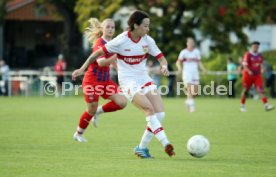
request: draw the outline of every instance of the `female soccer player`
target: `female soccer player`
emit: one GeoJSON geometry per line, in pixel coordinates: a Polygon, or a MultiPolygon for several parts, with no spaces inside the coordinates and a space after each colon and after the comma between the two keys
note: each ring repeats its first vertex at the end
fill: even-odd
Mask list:
{"type": "MultiPolygon", "coordinates": [[[[79,124],[75,133],[73,137],[76,141],[83,142],[88,141],[82,136],[85,130],[89,124],[89,123],[92,118],[95,128],[97,125],[97,121],[99,113],[108,112],[113,112],[122,109],[126,106],[127,102],[126,98],[120,93],[118,85],[113,82],[109,77],[109,65],[116,60],[117,57],[116,54],[108,53],[103,54],[105,55],[97,56],[97,60],[92,62],[87,65],[88,69],[85,74],[83,79],[82,86],[86,103],[87,103],[87,111],[84,112],[80,118],[79,124]],[[99,96],[112,101],[98,107],[99,96]]],[[[93,50],[95,51],[104,46],[107,42],[111,40],[113,35],[115,31],[115,22],[111,19],[107,19],[100,23],[96,18],[92,18],[89,20],[90,26],[86,30],[86,34],[90,42],[93,43],[93,50]]]]}
{"type": "Polygon", "coordinates": [[[187,48],[182,50],[179,55],[176,65],[178,70],[178,74],[182,72],[182,77],[184,84],[187,89],[187,99],[185,102],[186,106],[187,105],[189,113],[190,112],[194,112],[195,110],[194,96],[196,95],[198,91],[199,79],[199,72],[198,68],[200,67],[201,70],[206,74],[206,70],[204,66],[201,61],[201,56],[199,50],[195,47],[195,43],[193,38],[188,38],[187,41],[187,48]]]}
{"type": "Polygon", "coordinates": [[[134,150],[134,154],[141,158],[152,158],[149,153],[148,146],[153,136],[154,135],[160,142],[169,156],[175,155],[173,146],[170,143],[162,127],[161,123],[165,116],[164,109],[161,97],[158,93],[156,85],[154,85],[152,80],[147,73],[146,61],[149,54],[155,57],[160,62],[162,75],[168,75],[167,62],[165,58],[153,39],[148,35],[150,22],[149,16],[144,11],[136,11],[128,18],[129,31],[125,31],[109,42],[102,48],[92,53],[80,69],[75,70],[72,75],[73,80],[78,76],[82,74],[85,70],[97,57],[110,52],[117,54],[118,76],[119,82],[124,94],[134,105],[145,113],[147,123],[147,127],[140,143],[134,150]]]}

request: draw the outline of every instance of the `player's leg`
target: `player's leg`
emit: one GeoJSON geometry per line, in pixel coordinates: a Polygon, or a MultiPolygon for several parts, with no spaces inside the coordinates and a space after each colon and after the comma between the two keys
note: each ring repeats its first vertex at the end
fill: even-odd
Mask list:
{"type": "Polygon", "coordinates": [[[262,99],[262,101],[264,105],[264,107],[266,111],[269,111],[274,109],[274,106],[269,104],[268,101],[268,100],[264,92],[263,81],[261,75],[260,75],[256,76],[256,77],[254,81],[254,84],[259,94],[262,99]]]}
{"type": "Polygon", "coordinates": [[[185,102],[185,103],[187,107],[189,112],[194,112],[195,110],[195,106],[194,97],[197,93],[198,89],[199,78],[199,74],[197,73],[190,72],[186,72],[183,77],[183,80],[186,87],[186,92],[187,98],[185,102]]]}
{"type": "Polygon", "coordinates": [[[64,81],[64,77],[62,76],[57,76],[57,90],[55,94],[56,97],[59,97],[61,95],[62,91],[62,84],[64,81]]]}
{"type": "Polygon", "coordinates": [[[119,94],[115,94],[111,96],[107,99],[110,99],[111,101],[103,105],[98,106],[97,110],[92,120],[94,127],[98,128],[99,119],[99,115],[103,113],[114,112],[125,108],[127,104],[127,100],[126,99],[123,95],[119,94]]]}
{"type": "Polygon", "coordinates": [[[83,84],[83,89],[85,101],[87,105],[87,108],[85,112],[81,115],[77,129],[73,136],[73,139],[80,142],[85,142],[87,141],[83,136],[84,133],[96,111],[98,106],[99,95],[95,94],[94,89],[94,87],[90,84],[83,84]]]}
{"type": "Polygon", "coordinates": [[[189,111],[191,112],[195,112],[195,103],[194,99],[195,97],[198,93],[198,81],[193,81],[193,83],[189,84],[189,88],[187,92],[188,94],[187,104],[189,104],[189,109],[190,107],[189,111]]]}
{"type": "MultiPolygon", "coordinates": [[[[144,94],[137,93],[133,98],[133,103],[136,107],[140,109],[145,113],[146,117],[147,125],[153,133],[154,135],[163,146],[165,148],[165,152],[170,156],[172,156],[175,154],[173,150],[173,146],[169,143],[169,141],[161,124],[154,113],[154,109],[153,106],[147,97],[148,96],[142,95],[144,94]]],[[[137,147],[135,150],[136,155],[140,156],[141,158],[141,155],[136,153],[137,151],[137,147]]]]}
{"type": "Polygon", "coordinates": [[[82,142],[87,142],[87,141],[83,136],[83,135],[91,120],[96,111],[98,106],[98,102],[90,102],[92,103],[87,103],[87,109],[81,116],[79,122],[79,124],[75,133],[74,134],[73,138],[77,141],[82,142]]]}
{"type": "Polygon", "coordinates": [[[248,92],[251,87],[253,82],[252,77],[253,76],[243,76],[242,81],[243,88],[241,94],[240,107],[240,111],[242,112],[246,112],[245,104],[246,102],[246,96],[248,92]]]}
{"type": "Polygon", "coordinates": [[[94,126],[97,127],[98,125],[99,119],[99,115],[103,113],[114,112],[118,110],[120,110],[126,107],[127,103],[125,96],[123,96],[120,90],[118,85],[112,81],[111,81],[104,87],[103,92],[103,94],[101,95],[104,99],[108,99],[111,101],[103,105],[98,106],[97,110],[92,120],[94,126]]]}
{"type": "MultiPolygon", "coordinates": [[[[155,116],[156,116],[160,123],[162,123],[165,117],[164,107],[163,104],[162,100],[160,96],[155,97],[157,98],[151,98],[154,96],[151,94],[146,94],[147,97],[153,106],[155,116]]],[[[141,139],[139,146],[141,148],[148,148],[149,144],[154,136],[154,135],[150,128],[147,126],[141,139]]],[[[157,90],[152,91],[157,95],[158,94],[157,90]]]]}

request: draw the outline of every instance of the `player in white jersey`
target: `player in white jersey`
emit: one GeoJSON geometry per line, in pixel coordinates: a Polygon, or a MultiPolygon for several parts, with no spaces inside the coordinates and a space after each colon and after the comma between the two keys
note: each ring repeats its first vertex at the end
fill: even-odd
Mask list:
{"type": "Polygon", "coordinates": [[[116,53],[117,57],[118,77],[120,85],[126,97],[138,108],[143,111],[146,117],[147,127],[143,135],[140,143],[134,150],[134,154],[141,158],[151,158],[149,151],[148,146],[154,135],[158,139],[163,146],[166,153],[170,156],[175,155],[174,148],[170,143],[161,124],[161,123],[165,116],[162,100],[153,81],[149,76],[147,71],[146,62],[148,55],[154,56],[160,63],[161,69],[161,73],[167,76],[169,74],[167,66],[167,61],[153,39],[148,35],[150,22],[149,16],[144,11],[135,11],[129,18],[128,23],[129,27],[129,31],[124,32],[109,42],[102,48],[91,54],[81,68],[74,71],[72,75],[73,80],[78,76],[82,74],[89,65],[92,62],[99,56],[103,55],[105,53],[116,53]]]}
{"type": "Polygon", "coordinates": [[[182,78],[184,83],[187,90],[187,99],[185,102],[186,106],[187,105],[189,113],[190,112],[194,112],[195,110],[194,96],[197,95],[200,76],[199,75],[199,67],[205,74],[206,70],[201,61],[201,57],[200,52],[196,47],[195,49],[195,43],[193,38],[188,38],[187,41],[187,48],[182,50],[180,53],[177,61],[176,64],[178,71],[179,75],[182,71],[182,78]]]}

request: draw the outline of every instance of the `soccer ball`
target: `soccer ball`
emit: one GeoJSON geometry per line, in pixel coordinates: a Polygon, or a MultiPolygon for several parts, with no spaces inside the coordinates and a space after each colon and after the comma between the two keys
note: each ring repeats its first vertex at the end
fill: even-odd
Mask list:
{"type": "Polygon", "coordinates": [[[187,143],[187,147],[188,153],[194,157],[199,158],[200,158],[206,155],[208,152],[210,148],[210,144],[207,138],[202,135],[194,135],[189,139],[187,143]]]}

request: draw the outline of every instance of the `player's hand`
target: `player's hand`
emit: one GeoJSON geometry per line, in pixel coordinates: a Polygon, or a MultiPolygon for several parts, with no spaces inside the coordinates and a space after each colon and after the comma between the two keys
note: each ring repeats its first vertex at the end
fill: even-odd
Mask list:
{"type": "Polygon", "coordinates": [[[72,74],[72,80],[75,81],[77,77],[83,74],[83,71],[80,69],[76,69],[78,70],[74,70],[72,74]]]}
{"type": "Polygon", "coordinates": [[[166,76],[169,76],[169,73],[167,65],[162,65],[161,68],[161,73],[166,76]]]}

